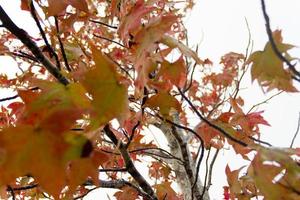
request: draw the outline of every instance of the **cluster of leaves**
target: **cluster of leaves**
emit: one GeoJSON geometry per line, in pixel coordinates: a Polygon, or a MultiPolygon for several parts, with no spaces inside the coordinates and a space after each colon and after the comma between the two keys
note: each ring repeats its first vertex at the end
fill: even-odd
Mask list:
{"type": "MultiPolygon", "coordinates": [[[[170,127],[174,122],[174,113],[179,113],[180,125],[188,129],[190,121],[188,115],[194,115],[201,119],[192,136],[190,152],[196,154],[195,145],[199,146],[197,138],[203,140],[202,150],[221,149],[228,144],[245,159],[251,161],[246,175],[240,176],[241,169],[232,171],[226,168],[229,186],[225,188],[225,199],[249,199],[255,196],[263,196],[269,199],[299,199],[300,179],[295,178],[300,176],[300,169],[295,157],[299,155],[299,150],[268,148],[257,143],[260,137],[259,125],[270,125],[262,116],[263,111],[249,112],[243,111],[244,100],[239,95],[239,89],[242,78],[250,66],[252,78],[268,91],[274,89],[296,92],[296,88],[292,84],[292,73],[284,67],[282,60],[277,57],[268,42],[263,51],[254,52],[251,56],[230,52],[222,57],[219,65],[215,65],[208,59],[200,59],[195,51],[185,45],[186,36],[182,18],[187,10],[193,6],[193,2],[186,2],[166,0],[137,1],[59,0],[22,0],[20,8],[31,14],[40,28],[41,38],[30,39],[45,42],[39,48],[45,57],[41,58],[35,54],[28,43],[18,44],[15,40],[23,40],[15,33],[4,30],[1,34],[1,52],[15,59],[22,71],[13,78],[8,78],[5,74],[0,77],[1,87],[10,88],[17,92],[16,96],[1,101],[14,100],[1,108],[0,157],[0,187],[9,186],[10,195],[40,197],[48,194],[56,199],[61,198],[69,199],[82,197],[90,191],[89,186],[110,187],[122,189],[114,194],[117,199],[136,199],[140,196],[146,199],[182,199],[180,192],[173,189],[177,176],[172,167],[161,158],[173,158],[150,137],[146,134],[152,125],[169,122],[170,127]],[[149,157],[149,178],[153,181],[150,188],[133,164],[149,157]],[[49,60],[56,68],[50,72],[42,60],[49,60]],[[109,184],[99,179],[99,173],[105,173],[109,184]],[[255,152],[255,157],[248,156],[250,152],[255,152]],[[123,181],[122,177],[126,177],[129,181],[123,181]]],[[[275,31],[273,36],[279,49],[291,61],[287,51],[294,46],[282,43],[281,31],[275,31]]],[[[8,30],[11,25],[1,19],[4,25],[8,30]]]]}

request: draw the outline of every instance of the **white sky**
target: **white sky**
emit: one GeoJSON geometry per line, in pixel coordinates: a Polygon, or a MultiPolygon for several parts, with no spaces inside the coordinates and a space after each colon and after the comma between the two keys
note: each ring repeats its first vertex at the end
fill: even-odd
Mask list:
{"type": "MultiPolygon", "coordinates": [[[[263,18],[260,5],[260,0],[198,0],[193,11],[187,18],[187,26],[190,44],[196,44],[201,41],[199,48],[199,53],[201,58],[209,58],[217,65],[221,56],[231,51],[244,54],[248,40],[248,33],[245,21],[245,17],[249,24],[255,51],[262,50],[267,40],[263,18]]],[[[262,106],[259,110],[265,110],[264,117],[271,125],[271,127],[261,127],[263,140],[267,141],[276,146],[289,146],[289,145],[297,127],[298,114],[300,110],[300,94],[284,94],[274,98],[269,103],[262,106]]],[[[278,28],[282,30],[284,42],[292,44],[300,47],[300,0],[269,0],[265,2],[271,20],[272,30],[278,28]]],[[[210,192],[212,199],[221,200],[223,191],[222,187],[227,184],[224,171],[224,166],[229,162],[230,167],[235,169],[241,166],[241,162],[237,158],[232,152],[224,150],[217,161],[213,177],[213,185],[210,192]]],[[[243,85],[246,89],[240,94],[244,99],[247,108],[266,99],[266,98],[255,82],[251,84],[250,75],[243,81],[243,85]]],[[[33,21],[20,15],[16,12],[15,3],[20,1],[4,0],[0,0],[0,3],[13,19],[19,25],[26,30],[34,30],[32,25],[26,26],[33,21]]],[[[0,60],[0,73],[6,72],[10,69],[16,69],[14,65],[4,60],[0,60]]],[[[300,48],[291,51],[295,57],[300,57],[300,48]]],[[[94,193],[86,199],[95,199],[99,194],[94,193]]],[[[300,135],[293,146],[300,146],[300,135]]],[[[300,90],[300,83],[297,88],[300,90]]],[[[106,194],[100,197],[105,198],[106,194]]],[[[268,96],[275,93],[271,92],[268,96]]],[[[1,96],[6,94],[0,93],[1,96]]]]}

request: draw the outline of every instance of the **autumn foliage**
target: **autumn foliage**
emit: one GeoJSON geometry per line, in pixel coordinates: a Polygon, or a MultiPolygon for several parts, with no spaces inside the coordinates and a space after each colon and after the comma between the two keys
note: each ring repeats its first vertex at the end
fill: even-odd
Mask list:
{"type": "Polygon", "coordinates": [[[229,184],[224,187],[224,199],[249,199],[260,196],[266,199],[296,200],[300,198],[300,185],[299,148],[276,148],[260,139],[260,126],[271,126],[263,116],[263,111],[253,106],[251,110],[245,110],[243,97],[239,94],[241,81],[250,71],[253,82],[257,82],[266,93],[272,90],[287,92],[299,92],[293,83],[300,80],[299,73],[290,62],[294,59],[287,52],[295,46],[284,43],[280,29],[273,31],[264,49],[247,54],[230,52],[221,57],[219,63],[215,64],[186,45],[187,38],[183,20],[184,15],[194,6],[192,1],[137,0],[129,1],[111,0],[103,1],[89,0],[20,0],[20,9],[30,14],[40,33],[36,38],[15,25],[0,5],[1,35],[1,55],[13,57],[20,69],[13,78],[0,74],[0,86],[16,92],[15,96],[1,99],[0,122],[0,185],[2,198],[35,198],[74,199],[82,198],[91,191],[101,187],[118,189],[114,195],[116,199],[209,199],[210,177],[199,177],[199,169],[211,172],[204,162],[207,152],[215,152],[215,158],[220,149],[229,147],[250,163],[238,169],[224,169],[229,184]],[[135,164],[143,164],[145,172],[138,170],[135,164]],[[161,144],[158,138],[167,138],[167,145],[161,144]],[[192,128],[190,119],[196,119],[198,124],[192,128]]]}

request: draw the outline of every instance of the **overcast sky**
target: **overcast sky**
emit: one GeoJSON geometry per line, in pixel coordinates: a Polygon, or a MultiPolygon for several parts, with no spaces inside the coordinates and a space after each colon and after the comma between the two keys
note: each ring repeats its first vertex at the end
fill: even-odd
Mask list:
{"type": "MultiPolygon", "coordinates": [[[[254,51],[258,50],[262,50],[267,40],[262,12],[261,11],[260,0],[198,0],[192,13],[187,16],[187,26],[190,44],[196,44],[201,41],[199,48],[199,54],[201,58],[210,58],[214,63],[218,63],[221,56],[231,51],[241,53],[245,52],[248,39],[248,32],[245,19],[248,21],[254,46],[254,51]]],[[[297,127],[297,120],[300,109],[300,94],[285,94],[275,98],[268,104],[262,106],[260,110],[265,110],[264,117],[271,125],[271,127],[262,127],[262,139],[268,141],[272,144],[278,146],[289,146],[289,145],[297,127]]],[[[271,19],[272,29],[282,29],[284,41],[300,47],[300,0],[266,0],[267,10],[271,19]]],[[[233,153],[228,151],[222,151],[215,168],[211,190],[212,199],[218,200],[222,199],[222,186],[226,185],[226,181],[224,171],[224,167],[229,159],[231,168],[235,168],[239,167],[241,163],[235,157],[233,153]]],[[[266,97],[256,83],[251,84],[250,75],[243,82],[243,87],[249,88],[240,94],[245,100],[247,108],[266,99],[266,97]]],[[[15,11],[15,3],[20,1],[14,0],[0,0],[0,3],[13,19],[19,25],[26,30],[36,30],[36,28],[29,25],[32,21],[15,11]]],[[[0,73],[7,72],[9,67],[11,73],[17,67],[3,58],[0,62],[0,73]]],[[[296,48],[292,52],[295,57],[300,57],[300,49],[296,48]]],[[[295,146],[300,146],[300,136],[296,141],[295,146]]],[[[2,91],[0,95],[6,95],[2,91]]],[[[269,96],[275,92],[266,95],[269,96]]],[[[96,198],[91,196],[90,199],[96,198]]]]}

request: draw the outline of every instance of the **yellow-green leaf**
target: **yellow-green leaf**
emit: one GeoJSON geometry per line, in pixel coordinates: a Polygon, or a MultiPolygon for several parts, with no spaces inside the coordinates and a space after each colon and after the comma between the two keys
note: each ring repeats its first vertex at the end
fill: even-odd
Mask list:
{"type": "Polygon", "coordinates": [[[100,125],[104,124],[114,118],[123,119],[127,115],[128,111],[128,106],[127,87],[119,82],[119,78],[115,68],[114,64],[93,45],[91,45],[92,54],[95,65],[88,71],[84,74],[81,81],[83,85],[92,97],[92,104],[95,112],[96,120],[100,125]]]}
{"type": "MultiPolygon", "coordinates": [[[[268,42],[265,47],[263,51],[257,51],[252,54],[248,59],[247,63],[252,63],[251,74],[253,80],[257,80],[259,84],[263,87],[267,87],[268,91],[275,88],[279,90],[283,90],[289,92],[297,92],[296,88],[292,84],[292,77],[290,72],[286,69],[284,67],[283,63],[274,52],[271,46],[270,42],[268,42]]],[[[281,31],[273,31],[273,36],[276,44],[280,52],[284,53],[287,58],[291,58],[290,57],[287,52],[287,51],[293,47],[292,45],[282,43],[281,31]]]]}

